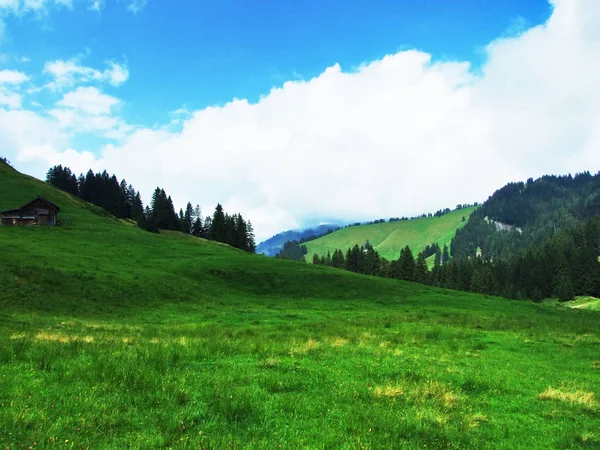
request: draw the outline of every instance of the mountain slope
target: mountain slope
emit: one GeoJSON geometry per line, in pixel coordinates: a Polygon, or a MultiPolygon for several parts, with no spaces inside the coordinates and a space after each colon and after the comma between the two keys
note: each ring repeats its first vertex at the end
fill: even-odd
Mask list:
{"type": "Polygon", "coordinates": [[[366,277],[329,268],[251,255],[221,244],[171,232],[158,235],[142,231],[31,178],[0,166],[0,209],[14,207],[40,193],[61,207],[60,219],[66,224],[52,228],[0,227],[0,441],[4,447],[141,448],[353,448],[488,448],[492,441],[508,448],[576,448],[600,444],[596,433],[600,384],[598,377],[598,312],[566,309],[448,291],[398,281],[366,277]]]}
{"type": "Polygon", "coordinates": [[[530,179],[526,182],[510,183],[495,192],[469,219],[468,223],[457,233],[452,243],[452,256],[459,259],[474,258],[478,252],[486,259],[505,259],[516,255],[519,250],[540,245],[545,240],[587,218],[600,215],[600,173],[593,176],[588,172],[574,176],[544,176],[536,180],[530,179]]]}
{"type": "Polygon", "coordinates": [[[381,256],[389,260],[399,259],[400,250],[408,244],[415,254],[423,250],[426,246],[436,242],[443,248],[443,244],[449,244],[457,229],[464,225],[463,218],[467,219],[476,208],[467,208],[458,211],[454,211],[440,217],[421,218],[405,221],[390,222],[347,227],[315,240],[305,243],[308,253],[305,258],[308,262],[312,261],[313,254],[326,255],[328,251],[332,254],[337,248],[345,251],[355,245],[364,245],[367,239],[381,256]]]}
{"type": "Polygon", "coordinates": [[[304,238],[307,238],[311,236],[320,236],[326,233],[330,230],[335,230],[340,225],[332,224],[324,224],[304,229],[292,230],[285,231],[274,236],[262,242],[257,246],[256,253],[260,254],[264,254],[267,256],[275,256],[279,251],[283,249],[284,244],[289,241],[299,241],[304,238]]]}

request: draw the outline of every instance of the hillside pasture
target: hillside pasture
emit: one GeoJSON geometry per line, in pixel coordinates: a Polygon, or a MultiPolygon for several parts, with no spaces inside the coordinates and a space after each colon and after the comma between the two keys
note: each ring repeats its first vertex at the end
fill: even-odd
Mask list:
{"type": "Polygon", "coordinates": [[[457,229],[464,226],[463,217],[467,220],[475,208],[467,208],[462,210],[452,212],[440,217],[421,218],[410,220],[347,227],[306,243],[308,253],[305,257],[306,262],[312,262],[314,253],[324,257],[329,251],[331,255],[337,249],[345,251],[355,245],[363,246],[367,240],[381,256],[389,260],[399,259],[401,249],[408,245],[415,255],[429,245],[437,242],[442,249],[445,244],[449,245],[457,229]]]}

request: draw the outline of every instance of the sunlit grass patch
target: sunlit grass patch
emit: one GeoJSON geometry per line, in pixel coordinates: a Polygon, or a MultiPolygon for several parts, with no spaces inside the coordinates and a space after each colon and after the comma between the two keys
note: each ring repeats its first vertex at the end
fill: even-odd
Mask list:
{"type": "Polygon", "coordinates": [[[28,336],[24,333],[13,333],[15,334],[11,334],[9,337],[10,340],[18,340],[26,338],[28,336]]]}
{"type": "Polygon", "coordinates": [[[365,347],[370,346],[373,344],[373,340],[377,337],[375,336],[369,332],[364,332],[359,338],[358,343],[359,347],[365,347]]]}
{"type": "Polygon", "coordinates": [[[34,338],[37,341],[57,342],[63,344],[75,342],[93,343],[95,338],[90,335],[81,336],[65,334],[51,332],[42,330],[35,335],[34,338]]]}
{"type": "Polygon", "coordinates": [[[450,409],[455,407],[459,404],[461,397],[444,384],[437,381],[427,381],[426,383],[419,385],[412,396],[418,401],[423,402],[428,399],[432,399],[437,404],[442,407],[450,409]]]}
{"type": "Polygon", "coordinates": [[[377,398],[393,398],[402,396],[404,393],[404,388],[400,386],[388,385],[384,386],[376,386],[372,391],[373,396],[377,398]]]}
{"type": "Polygon", "coordinates": [[[379,386],[375,386],[372,390],[372,395],[376,398],[390,398],[405,397],[409,403],[423,405],[427,403],[432,403],[437,407],[447,410],[455,409],[461,402],[462,396],[456,393],[443,383],[436,381],[428,380],[424,382],[413,382],[394,384],[393,383],[379,386]]]}
{"type": "Polygon", "coordinates": [[[338,336],[335,337],[329,340],[329,344],[333,347],[342,347],[346,346],[349,342],[348,340],[338,336]]]}
{"type": "Polygon", "coordinates": [[[279,366],[280,362],[277,358],[269,357],[260,362],[260,366],[264,368],[270,369],[279,366]]]}
{"type": "Polygon", "coordinates": [[[320,347],[321,346],[320,342],[310,337],[306,342],[292,346],[290,350],[291,355],[297,354],[304,355],[320,347]]]}
{"type": "Polygon", "coordinates": [[[488,421],[488,419],[484,414],[480,413],[475,413],[468,415],[465,420],[467,430],[471,430],[477,428],[488,421]]]}
{"type": "Polygon", "coordinates": [[[592,445],[595,447],[599,445],[600,445],[600,433],[596,432],[591,432],[587,431],[587,432],[582,433],[580,437],[580,441],[583,445],[588,446],[592,445]]]}
{"type": "Polygon", "coordinates": [[[595,394],[591,392],[580,391],[570,392],[560,389],[548,388],[538,396],[539,400],[548,400],[559,401],[583,406],[592,409],[596,407],[597,403],[595,399],[595,394]]]}

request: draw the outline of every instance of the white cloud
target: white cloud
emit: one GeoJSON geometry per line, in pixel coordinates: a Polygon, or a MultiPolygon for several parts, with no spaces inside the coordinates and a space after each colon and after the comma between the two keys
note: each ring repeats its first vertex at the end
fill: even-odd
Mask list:
{"type": "Polygon", "coordinates": [[[68,131],[72,134],[92,134],[109,139],[124,139],[133,128],[126,124],[121,118],[108,115],[94,115],[86,114],[74,109],[54,109],[48,112],[58,123],[61,129],[68,131]]]}
{"type": "Polygon", "coordinates": [[[20,0],[0,0],[0,9],[3,10],[10,10],[15,12],[19,9],[20,0]]]}
{"type": "Polygon", "coordinates": [[[5,106],[11,109],[21,109],[21,101],[22,99],[20,94],[4,90],[4,89],[0,88],[0,106],[5,106]]]}
{"type": "Polygon", "coordinates": [[[48,4],[52,4],[66,7],[71,10],[73,4],[73,0],[0,0],[0,10],[16,14],[21,14],[27,12],[40,12],[47,8],[48,4]]]}
{"type": "Polygon", "coordinates": [[[65,94],[61,100],[57,102],[58,106],[69,108],[80,111],[86,114],[95,115],[110,114],[112,108],[120,102],[117,98],[101,93],[96,87],[78,87],[76,90],[65,94]]]}
{"type": "Polygon", "coordinates": [[[221,107],[211,107],[195,112],[183,124],[181,131],[140,129],[129,133],[121,144],[106,146],[95,160],[77,151],[61,152],[61,146],[51,145],[26,158],[21,151],[21,161],[59,161],[67,165],[88,164],[117,173],[142,191],[147,201],[155,185],[164,187],[181,207],[189,200],[200,203],[206,214],[220,201],[230,211],[240,211],[254,223],[259,239],[297,225],[310,216],[356,220],[415,214],[483,199],[507,182],[548,173],[561,173],[600,169],[600,57],[600,3],[596,0],[555,0],[552,17],[543,25],[491,43],[487,49],[488,60],[477,74],[464,62],[433,63],[425,52],[403,51],[366,64],[352,72],[345,72],[336,64],[311,80],[287,82],[254,104],[237,99],[221,107]]]}
{"type": "Polygon", "coordinates": [[[20,57],[16,57],[15,59],[17,63],[27,63],[31,61],[32,60],[28,57],[24,56],[20,57]]]}
{"type": "Polygon", "coordinates": [[[23,4],[23,8],[26,10],[31,10],[36,11],[40,10],[44,7],[46,0],[24,0],[23,4]]]}
{"type": "Polygon", "coordinates": [[[130,0],[129,4],[127,7],[128,10],[134,14],[136,14],[142,11],[145,7],[147,3],[147,0],[130,0]]]}
{"type": "Polygon", "coordinates": [[[91,133],[112,139],[122,139],[133,129],[120,118],[113,115],[113,108],[121,103],[119,99],[102,93],[96,87],[80,87],[66,94],[56,104],[57,108],[50,110],[49,114],[56,120],[61,128],[67,129],[76,134],[91,133]]]}
{"type": "Polygon", "coordinates": [[[27,158],[23,156],[29,147],[45,145],[55,148],[65,148],[67,137],[57,129],[55,123],[36,113],[24,110],[12,110],[8,111],[0,108],[0,147],[4,156],[14,163],[16,168],[38,176],[44,178],[45,174],[48,169],[47,158],[27,158]]]}
{"type": "Polygon", "coordinates": [[[120,85],[128,79],[129,75],[128,69],[125,66],[112,61],[107,62],[108,68],[102,71],[82,65],[76,57],[69,60],[57,60],[47,62],[44,67],[44,73],[48,74],[53,77],[53,81],[47,84],[47,87],[54,90],[59,90],[71,87],[77,84],[92,82],[106,82],[114,86],[120,85]]]}
{"type": "Polygon", "coordinates": [[[0,107],[6,107],[10,109],[20,109],[21,107],[22,97],[20,93],[14,90],[19,90],[19,86],[29,80],[28,76],[22,72],[11,70],[0,70],[0,107]]]}
{"type": "Polygon", "coordinates": [[[21,84],[30,79],[28,76],[22,72],[11,70],[6,69],[4,70],[0,70],[0,84],[11,84],[16,85],[21,84]]]}

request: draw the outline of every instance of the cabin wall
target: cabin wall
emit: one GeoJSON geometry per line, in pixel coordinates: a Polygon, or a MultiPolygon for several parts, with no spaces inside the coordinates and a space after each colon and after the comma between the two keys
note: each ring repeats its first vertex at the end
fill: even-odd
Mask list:
{"type": "Polygon", "coordinates": [[[53,208],[49,208],[47,203],[39,199],[37,199],[24,206],[20,209],[5,211],[1,219],[0,224],[4,226],[55,226],[57,222],[57,216],[56,212],[53,208]]]}

